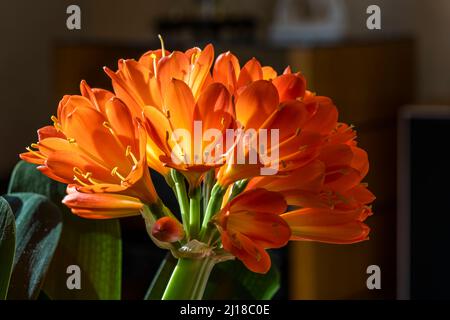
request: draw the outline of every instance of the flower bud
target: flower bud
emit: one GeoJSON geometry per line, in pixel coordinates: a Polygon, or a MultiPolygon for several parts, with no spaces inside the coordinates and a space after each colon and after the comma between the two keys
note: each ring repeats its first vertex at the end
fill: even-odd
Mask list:
{"type": "Polygon", "coordinates": [[[156,221],[152,228],[151,232],[153,237],[160,241],[172,243],[181,240],[185,235],[183,227],[179,221],[174,218],[170,217],[162,217],[156,221]]]}

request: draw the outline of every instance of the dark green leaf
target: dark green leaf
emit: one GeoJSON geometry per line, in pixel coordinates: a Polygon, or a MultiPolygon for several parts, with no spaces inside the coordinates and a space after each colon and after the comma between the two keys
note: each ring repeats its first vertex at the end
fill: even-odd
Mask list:
{"type": "Polygon", "coordinates": [[[173,257],[172,253],[168,253],[162,262],[148,290],[144,299],[147,300],[161,300],[168,282],[177,263],[177,259],[173,257]]]}
{"type": "Polygon", "coordinates": [[[16,219],[16,238],[17,242],[12,275],[8,292],[7,299],[35,299],[38,295],[52,258],[58,244],[62,226],[62,219],[59,210],[47,197],[33,193],[14,193],[4,196],[9,203],[16,219]]]}
{"type": "Polygon", "coordinates": [[[252,272],[245,267],[239,260],[232,260],[217,264],[212,271],[203,299],[222,299],[269,300],[275,295],[279,288],[280,284],[280,276],[277,267],[273,264],[268,273],[263,275],[252,272]]]}
{"type": "Polygon", "coordinates": [[[121,299],[121,281],[122,251],[119,220],[91,220],[79,218],[71,213],[61,202],[65,194],[65,185],[48,178],[36,170],[36,166],[22,161],[15,166],[9,187],[9,192],[34,192],[48,196],[60,208],[63,215],[63,230],[58,247],[50,267],[49,274],[44,285],[45,292],[53,299],[121,299]],[[66,272],[69,265],[78,265],[81,270],[81,290],[69,290],[66,285],[68,275],[66,272]]]}
{"type": "Polygon", "coordinates": [[[15,221],[14,216],[8,203],[3,197],[0,197],[0,300],[4,300],[6,297],[8,289],[13,265],[15,249],[15,221]]]}

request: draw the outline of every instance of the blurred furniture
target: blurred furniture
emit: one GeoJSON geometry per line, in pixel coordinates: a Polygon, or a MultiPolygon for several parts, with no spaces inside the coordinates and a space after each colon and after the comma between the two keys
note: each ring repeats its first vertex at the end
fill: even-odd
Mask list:
{"type": "Polygon", "coordinates": [[[450,279],[447,275],[450,264],[450,259],[447,253],[450,242],[450,235],[448,228],[450,221],[450,205],[448,201],[450,172],[447,167],[450,162],[450,154],[441,143],[449,140],[450,116],[450,105],[415,105],[406,107],[401,110],[399,121],[398,184],[398,219],[397,232],[398,246],[397,263],[398,287],[397,298],[402,299],[450,299],[450,279]]]}
{"type": "Polygon", "coordinates": [[[354,125],[358,133],[358,144],[369,153],[370,170],[366,180],[377,198],[373,206],[374,215],[366,221],[371,228],[370,241],[351,245],[340,245],[300,242],[291,244],[291,297],[297,299],[310,299],[395,298],[396,259],[396,148],[397,112],[399,108],[413,99],[413,84],[414,80],[413,61],[413,43],[407,39],[368,43],[348,43],[344,45],[289,50],[287,62],[294,68],[302,70],[306,76],[309,88],[321,95],[332,97],[338,107],[340,120],[354,125]],[[368,290],[366,286],[366,268],[372,264],[380,266],[382,290],[368,290]]]}
{"type": "MultiPolygon", "coordinates": [[[[370,241],[353,245],[332,245],[304,242],[291,244],[289,250],[289,270],[283,273],[285,285],[279,297],[287,297],[289,286],[289,298],[297,299],[395,298],[395,280],[396,170],[396,114],[399,107],[412,101],[414,75],[413,70],[413,43],[407,39],[394,39],[389,41],[364,42],[350,41],[337,44],[303,47],[276,47],[266,44],[224,46],[215,42],[216,57],[220,52],[231,50],[238,56],[242,64],[255,55],[263,65],[273,65],[280,73],[287,64],[294,70],[300,70],[306,75],[309,88],[319,94],[332,97],[340,110],[340,120],[354,124],[359,134],[359,143],[370,154],[371,170],[366,180],[377,197],[374,207],[374,215],[367,220],[372,230],[370,241]],[[370,291],[366,288],[366,267],[372,264],[380,265],[382,274],[382,289],[370,291]]],[[[159,42],[138,45],[120,44],[101,44],[97,43],[58,43],[55,48],[55,105],[63,94],[79,94],[79,81],[84,78],[93,87],[111,88],[110,79],[101,71],[104,65],[116,70],[118,58],[136,58],[150,48],[159,48],[159,42]]],[[[130,248],[134,250],[130,259],[139,260],[124,267],[124,276],[137,277],[140,262],[138,246],[148,251],[148,241],[138,242],[146,237],[141,221],[125,220],[122,226],[130,248]]],[[[162,254],[158,252],[142,258],[147,267],[146,272],[156,270],[157,265],[153,259],[158,260],[162,254]]],[[[139,294],[147,288],[148,284],[139,284],[127,298],[139,298],[139,294]]],[[[130,286],[130,282],[124,281],[124,286],[130,286]]]]}

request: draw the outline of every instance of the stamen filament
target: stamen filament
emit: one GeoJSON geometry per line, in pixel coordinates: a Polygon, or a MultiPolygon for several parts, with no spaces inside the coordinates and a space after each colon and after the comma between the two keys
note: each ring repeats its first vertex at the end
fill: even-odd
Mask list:
{"type": "Polygon", "coordinates": [[[29,147],[25,147],[27,148],[25,149],[34,155],[42,159],[46,160],[47,158],[38,152],[37,152],[33,150],[29,147]]]}
{"type": "Polygon", "coordinates": [[[158,33],[158,37],[160,41],[161,45],[162,53],[162,57],[165,57],[165,48],[163,39],[161,35],[159,34],[158,33]]]}
{"type": "Polygon", "coordinates": [[[127,146],[126,151],[126,156],[131,158],[135,166],[138,162],[138,161],[134,154],[133,154],[131,150],[131,146],[127,146]]]}

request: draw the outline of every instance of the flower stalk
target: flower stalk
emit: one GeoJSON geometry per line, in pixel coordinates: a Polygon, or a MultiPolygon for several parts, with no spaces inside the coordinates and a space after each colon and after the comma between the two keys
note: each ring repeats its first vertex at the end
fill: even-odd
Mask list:
{"type": "Polygon", "coordinates": [[[209,277],[216,262],[212,257],[207,257],[202,259],[187,259],[183,258],[179,259],[168,283],[162,298],[164,300],[201,300],[203,296],[209,277]]]}

